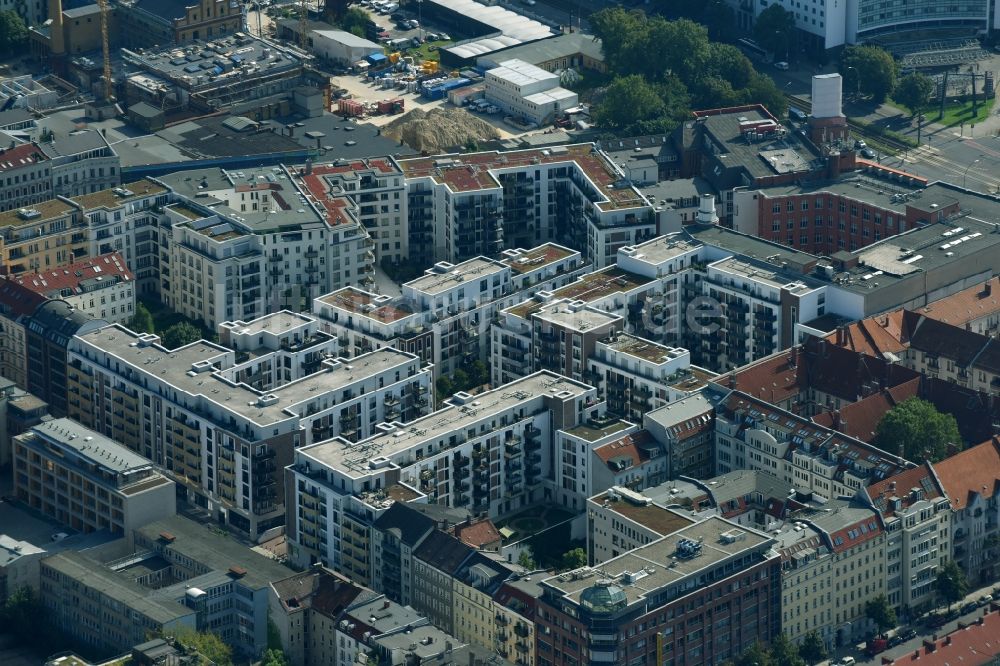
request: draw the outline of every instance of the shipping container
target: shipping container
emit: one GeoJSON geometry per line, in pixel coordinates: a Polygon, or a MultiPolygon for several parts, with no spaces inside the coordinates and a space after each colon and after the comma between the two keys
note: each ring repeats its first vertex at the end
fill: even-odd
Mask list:
{"type": "Polygon", "coordinates": [[[338,101],[338,113],[346,117],[357,117],[363,115],[364,111],[364,107],[362,103],[354,100],[342,100],[344,99],[338,101]]]}

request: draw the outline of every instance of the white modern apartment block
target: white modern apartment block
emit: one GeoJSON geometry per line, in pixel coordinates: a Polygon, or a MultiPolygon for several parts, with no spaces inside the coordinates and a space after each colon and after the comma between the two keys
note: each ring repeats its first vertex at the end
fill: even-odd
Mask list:
{"type": "Polygon", "coordinates": [[[549,372],[540,372],[494,390],[474,395],[458,393],[440,410],[406,424],[388,423],[378,425],[378,435],[354,444],[338,438],[295,449],[295,463],[287,469],[289,489],[293,492],[286,529],[294,562],[322,561],[333,569],[343,568],[345,536],[355,540],[340,523],[352,512],[342,510],[367,494],[393,487],[405,487],[418,500],[450,507],[465,507],[474,512],[496,517],[511,514],[551,493],[551,453],[557,430],[571,428],[598,414],[601,406],[593,388],[549,372]]]}
{"type": "MultiPolygon", "coordinates": [[[[255,537],[284,522],[281,468],[292,462],[292,449],[335,436],[362,440],[375,432],[375,424],[387,420],[404,422],[429,410],[418,401],[430,388],[430,373],[415,356],[390,348],[352,359],[322,358],[330,340],[320,336],[289,340],[289,348],[258,355],[258,360],[270,356],[270,367],[277,368],[297,357],[306,366],[318,367],[315,372],[295,371],[301,378],[281,384],[273,375],[266,391],[241,382],[253,367],[237,363],[237,351],[203,341],[169,351],[160,345],[157,335],[138,334],[115,324],[71,340],[68,353],[69,416],[152,460],[183,485],[191,501],[210,510],[216,517],[255,537]]],[[[273,324],[301,316],[281,313],[266,320],[273,324]]],[[[242,328],[263,329],[263,323],[251,322],[242,328]]]]}
{"type": "Polygon", "coordinates": [[[485,98],[500,107],[505,112],[525,119],[539,126],[549,123],[567,109],[577,106],[580,101],[577,94],[560,86],[559,76],[529,63],[519,60],[514,59],[500,62],[498,67],[485,71],[485,98]]]}
{"type": "Polygon", "coordinates": [[[153,179],[148,178],[125,185],[75,197],[72,201],[79,206],[86,217],[90,227],[88,257],[117,252],[122,256],[135,278],[137,296],[159,293],[161,256],[160,241],[162,231],[158,228],[164,206],[168,204],[172,196],[168,189],[153,179]]]}
{"type": "MultiPolygon", "coordinates": [[[[573,510],[579,511],[583,508],[588,497],[611,486],[610,480],[605,477],[606,487],[597,487],[595,480],[599,475],[595,468],[602,463],[595,451],[607,445],[621,441],[638,431],[638,425],[604,415],[590,418],[572,428],[565,428],[557,432],[554,445],[553,468],[555,491],[554,500],[573,510]]],[[[652,448],[658,448],[653,441],[652,448]]]]}
{"type": "Polygon", "coordinates": [[[593,144],[576,144],[541,149],[444,155],[398,160],[407,182],[411,256],[429,263],[444,260],[455,262],[481,255],[498,256],[502,247],[532,247],[547,242],[558,242],[584,250],[584,258],[600,268],[613,263],[618,249],[657,235],[651,203],[634,187],[621,185],[625,176],[619,167],[593,144]]]}
{"type": "Polygon", "coordinates": [[[590,374],[584,379],[595,384],[608,403],[608,411],[635,422],[641,422],[644,414],[699,391],[714,374],[691,365],[690,352],[684,348],[668,347],[636,336],[621,333],[597,342],[595,349],[585,362],[590,374]]]}
{"type": "Polygon", "coordinates": [[[350,284],[373,284],[373,242],[356,217],[354,204],[344,196],[315,195],[296,173],[278,167],[234,172],[219,170],[187,171],[162,178],[176,193],[181,201],[166,208],[171,222],[161,259],[161,298],[177,311],[214,327],[223,321],[247,320],[284,308],[301,311],[313,297],[350,284]]]}
{"type": "Polygon", "coordinates": [[[479,257],[454,265],[442,261],[426,271],[425,275],[402,285],[402,297],[381,296],[354,288],[346,288],[314,299],[313,309],[326,330],[341,339],[341,350],[348,356],[387,346],[391,346],[418,355],[428,363],[433,363],[438,373],[449,373],[471,360],[485,359],[486,343],[491,322],[502,308],[521,301],[537,291],[564,285],[586,270],[578,252],[550,243],[533,249],[505,251],[502,261],[479,257]]]}

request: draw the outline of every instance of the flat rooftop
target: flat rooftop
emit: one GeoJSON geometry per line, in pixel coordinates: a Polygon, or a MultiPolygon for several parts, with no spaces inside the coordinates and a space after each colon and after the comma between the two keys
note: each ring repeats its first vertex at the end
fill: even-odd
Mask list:
{"type": "Polygon", "coordinates": [[[655,280],[623,270],[614,265],[596,272],[587,274],[581,277],[575,282],[554,291],[554,297],[589,302],[596,301],[618,293],[626,293],[645,286],[655,280]]]}
{"type": "Polygon", "coordinates": [[[58,199],[51,199],[46,201],[33,204],[22,209],[12,209],[0,213],[0,229],[7,227],[19,227],[32,225],[69,215],[77,209],[70,204],[58,199]],[[29,211],[23,216],[21,210],[29,211]]]}
{"type": "Polygon", "coordinates": [[[294,572],[285,566],[253,551],[235,539],[214,533],[210,527],[181,516],[172,516],[148,524],[136,530],[152,541],[160,540],[164,532],[175,538],[166,545],[169,550],[179,553],[210,569],[227,573],[231,567],[238,566],[247,571],[240,579],[247,586],[260,588],[271,582],[285,579],[294,572]]]}
{"type": "Polygon", "coordinates": [[[606,424],[600,425],[590,422],[576,426],[570,429],[565,430],[566,433],[589,442],[597,442],[610,436],[621,432],[635,426],[631,423],[623,420],[615,420],[606,424]]]}
{"type": "Polygon", "coordinates": [[[654,266],[661,264],[689,252],[695,251],[702,247],[702,243],[688,238],[678,233],[659,236],[639,245],[624,248],[620,251],[637,260],[641,260],[654,266]]]}
{"type": "Polygon", "coordinates": [[[534,319],[545,322],[557,327],[572,331],[583,333],[614,324],[624,319],[619,315],[585,307],[575,306],[564,300],[547,304],[534,313],[534,319]]]}
{"type": "Polygon", "coordinates": [[[234,324],[231,330],[237,335],[250,335],[264,333],[270,333],[279,335],[291,330],[314,323],[316,320],[311,316],[286,310],[276,312],[264,315],[248,322],[239,321],[229,322],[223,324],[234,324]]]}
{"type": "Polygon", "coordinates": [[[231,350],[202,340],[172,351],[159,346],[140,344],[139,335],[119,325],[113,325],[79,336],[86,342],[111,355],[141,375],[150,375],[225,412],[233,413],[261,427],[291,420],[302,414],[297,405],[335,393],[370,376],[405,365],[414,359],[412,355],[390,348],[381,349],[353,358],[325,362],[321,370],[266,393],[254,389],[243,383],[236,384],[225,379],[211,369],[201,372],[191,372],[194,367],[206,367],[223,360],[226,354],[233,354],[231,350]],[[277,399],[261,400],[269,396],[277,399]]]}
{"type": "Polygon", "coordinates": [[[640,360],[658,364],[662,364],[680,357],[688,353],[685,349],[665,346],[655,342],[628,334],[622,333],[612,339],[601,342],[611,349],[640,360]]]}
{"type": "Polygon", "coordinates": [[[81,205],[86,210],[98,208],[113,208],[138,199],[167,193],[167,189],[149,178],[125,184],[119,187],[82,195],[73,198],[73,200],[81,205]]]}
{"type": "Polygon", "coordinates": [[[403,284],[404,288],[430,295],[440,294],[458,286],[464,282],[482,279],[507,270],[509,267],[498,261],[484,257],[476,257],[455,265],[442,261],[426,271],[424,275],[403,284]]]}
{"type": "MultiPolygon", "coordinates": [[[[626,603],[630,605],[667,588],[689,577],[713,568],[723,561],[736,559],[751,552],[757,552],[763,555],[774,540],[767,535],[712,515],[703,521],[692,524],[651,543],[600,564],[599,571],[594,568],[589,576],[574,578],[572,574],[564,574],[546,579],[543,584],[560,592],[564,598],[576,604],[580,604],[582,592],[595,585],[599,579],[610,579],[625,593],[626,603]],[[678,556],[678,544],[682,539],[702,544],[700,554],[687,559],[678,556]],[[622,575],[626,573],[645,572],[633,583],[627,583],[622,575]]],[[[676,598],[693,590],[676,590],[676,598]]],[[[739,575],[735,570],[732,575],[739,575]]]]}
{"type": "Polygon", "coordinates": [[[410,311],[393,306],[386,297],[350,286],[322,296],[317,299],[321,303],[345,310],[351,313],[383,324],[396,322],[412,315],[410,311]]]}
{"type": "Polygon", "coordinates": [[[634,187],[620,187],[621,176],[608,159],[592,144],[573,144],[567,146],[500,152],[487,152],[445,155],[400,160],[399,164],[408,179],[427,177],[457,193],[500,188],[497,174],[510,170],[523,170],[538,164],[573,163],[593,184],[600,195],[594,203],[601,209],[606,211],[647,206],[647,202],[634,187]]]}
{"type": "Polygon", "coordinates": [[[35,432],[49,440],[74,451],[77,455],[97,466],[113,472],[123,473],[133,470],[151,467],[150,461],[108,438],[68,418],[59,418],[34,425],[29,432],[35,432]]]}
{"type": "Polygon", "coordinates": [[[728,273],[744,277],[778,289],[785,289],[795,295],[802,295],[816,288],[804,282],[802,275],[791,275],[761,262],[751,262],[735,257],[729,257],[713,263],[712,268],[728,273]]]}
{"type": "Polygon", "coordinates": [[[474,399],[463,405],[449,404],[433,413],[400,426],[391,433],[377,435],[361,442],[353,443],[338,439],[318,443],[298,449],[299,453],[307,455],[322,465],[357,476],[362,476],[370,470],[370,462],[376,458],[390,458],[404,453],[417,446],[435,443],[451,434],[463,432],[481,422],[488,422],[499,415],[508,413],[539,398],[552,397],[559,399],[581,396],[595,389],[589,386],[544,370],[509,383],[500,388],[475,395],[474,399]]]}
{"type": "Polygon", "coordinates": [[[809,163],[817,157],[797,138],[794,132],[787,132],[783,126],[761,106],[741,107],[734,109],[722,109],[694,112],[720,150],[718,160],[729,168],[744,167],[751,177],[760,178],[794,172],[804,172],[810,169],[809,163]],[[767,121],[777,123],[779,129],[778,133],[758,140],[750,141],[741,133],[740,123],[744,121],[767,121]]]}
{"type": "Polygon", "coordinates": [[[626,499],[616,495],[617,499],[613,499],[607,492],[592,498],[595,503],[600,504],[630,520],[641,525],[662,536],[668,535],[693,524],[695,520],[676,511],[654,503],[644,504],[636,504],[626,499]]]}
{"type": "Polygon", "coordinates": [[[125,576],[117,573],[79,552],[67,551],[45,558],[45,565],[51,567],[70,579],[80,581],[88,587],[124,605],[137,611],[159,623],[170,623],[180,618],[195,614],[194,610],[174,601],[152,593],[151,590],[136,583],[125,576]]]}
{"type": "Polygon", "coordinates": [[[718,225],[700,226],[687,228],[681,233],[693,240],[704,244],[723,249],[734,254],[766,261],[777,267],[784,263],[790,271],[799,272],[800,268],[809,273],[819,259],[814,255],[732,230],[718,225]]]}
{"type": "Polygon", "coordinates": [[[512,273],[521,274],[535,271],[574,255],[579,255],[579,252],[553,243],[547,243],[528,250],[516,250],[505,252],[506,257],[500,261],[510,268],[512,273]]]}

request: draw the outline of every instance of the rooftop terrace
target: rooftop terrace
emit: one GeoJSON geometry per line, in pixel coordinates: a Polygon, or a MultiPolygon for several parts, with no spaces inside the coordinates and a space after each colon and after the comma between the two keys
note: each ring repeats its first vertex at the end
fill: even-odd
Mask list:
{"type": "Polygon", "coordinates": [[[113,208],[141,198],[165,194],[168,190],[151,179],[144,179],[117,187],[75,197],[72,199],[88,210],[99,208],[113,208]]]}
{"type": "Polygon", "coordinates": [[[505,252],[506,257],[500,261],[511,269],[512,273],[520,274],[535,271],[578,253],[577,251],[552,243],[547,243],[528,250],[515,250],[505,252]]]}
{"type": "Polygon", "coordinates": [[[342,309],[356,315],[370,319],[383,324],[396,322],[412,315],[411,312],[398,308],[388,302],[388,298],[350,286],[322,296],[317,299],[321,303],[342,309]]]}
{"type": "Polygon", "coordinates": [[[662,364],[686,354],[687,350],[679,348],[668,347],[646,339],[627,334],[619,334],[613,339],[602,341],[611,349],[638,359],[656,364],[662,364]]]}

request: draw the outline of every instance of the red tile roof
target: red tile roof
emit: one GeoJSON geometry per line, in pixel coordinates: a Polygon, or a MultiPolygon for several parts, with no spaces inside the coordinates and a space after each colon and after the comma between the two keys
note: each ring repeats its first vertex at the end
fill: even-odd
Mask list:
{"type": "Polygon", "coordinates": [[[939,480],[951,502],[953,509],[957,510],[965,508],[974,494],[982,494],[990,497],[995,494],[1000,483],[1000,439],[994,438],[958,453],[934,465],[939,480]]]}
{"type": "Polygon", "coordinates": [[[825,412],[812,417],[813,422],[863,441],[870,443],[874,440],[876,429],[883,416],[894,406],[907,399],[918,395],[920,387],[920,377],[914,377],[908,381],[866,397],[857,402],[844,405],[840,410],[825,412]]]}
{"type": "Polygon", "coordinates": [[[935,639],[925,639],[923,645],[917,649],[904,654],[893,660],[882,661],[893,666],[979,666],[993,662],[1000,651],[1000,614],[995,603],[983,616],[970,626],[959,628],[943,637],[935,639]]]}
{"type": "Polygon", "coordinates": [[[122,281],[130,281],[135,278],[128,269],[122,256],[115,252],[58,268],[48,269],[41,272],[26,272],[10,276],[7,278],[35,292],[51,298],[82,293],[86,290],[82,285],[86,282],[99,280],[108,284],[115,284],[122,281]]]}
{"type": "Polygon", "coordinates": [[[20,316],[29,315],[33,313],[37,307],[48,300],[45,296],[27,288],[16,282],[8,279],[0,279],[0,313],[9,318],[14,319],[20,316]]]}
{"type": "Polygon", "coordinates": [[[461,523],[454,526],[454,535],[465,544],[473,547],[479,549],[492,544],[499,544],[502,538],[500,533],[492,521],[488,519],[484,519],[479,521],[470,523],[461,523]]]}
{"type": "Polygon", "coordinates": [[[929,304],[916,310],[921,314],[930,318],[957,326],[964,327],[968,322],[1000,311],[1000,277],[994,277],[986,283],[974,286],[929,304]]]}
{"type": "Polygon", "coordinates": [[[904,342],[903,322],[904,310],[897,310],[892,312],[862,320],[851,324],[827,336],[826,341],[854,351],[881,358],[885,352],[898,353],[904,351],[907,346],[904,342]]]}
{"type": "Polygon", "coordinates": [[[24,143],[11,148],[0,148],[0,171],[6,171],[20,168],[47,160],[45,156],[35,144],[31,143],[24,143]]]}
{"type": "Polygon", "coordinates": [[[629,464],[618,471],[623,471],[640,465],[649,460],[648,446],[655,441],[650,432],[646,430],[641,430],[594,449],[594,453],[606,464],[610,467],[611,460],[626,458],[630,460],[629,464]]]}
{"type": "Polygon", "coordinates": [[[943,496],[942,490],[929,463],[924,464],[904,471],[869,486],[866,491],[873,503],[879,510],[884,518],[895,516],[895,511],[889,502],[890,498],[895,497],[901,499],[901,508],[905,508],[922,499],[935,499],[943,496]],[[921,492],[918,498],[913,497],[910,491],[915,488],[921,492]]]}

